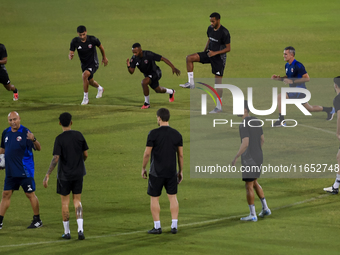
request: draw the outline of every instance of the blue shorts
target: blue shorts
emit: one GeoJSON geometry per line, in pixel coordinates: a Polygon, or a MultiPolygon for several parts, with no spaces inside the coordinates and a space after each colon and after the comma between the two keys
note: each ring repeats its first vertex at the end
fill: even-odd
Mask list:
{"type": "Polygon", "coordinates": [[[288,98],[295,99],[301,98],[305,98],[306,96],[306,94],[302,93],[286,93],[288,94],[288,98]]]}
{"type": "Polygon", "coordinates": [[[19,190],[20,185],[23,189],[25,193],[31,193],[35,191],[35,182],[33,177],[8,177],[6,176],[4,183],[4,190],[19,190]]]}

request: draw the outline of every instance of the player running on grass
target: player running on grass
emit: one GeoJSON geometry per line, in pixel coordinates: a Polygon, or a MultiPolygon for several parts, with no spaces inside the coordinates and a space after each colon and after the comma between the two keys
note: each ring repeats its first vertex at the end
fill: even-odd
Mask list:
{"type": "MultiPolygon", "coordinates": [[[[291,46],[287,46],[284,50],[283,56],[285,61],[287,62],[285,66],[286,75],[283,78],[278,75],[272,75],[271,79],[282,81],[286,84],[289,84],[290,87],[306,88],[305,83],[310,80],[309,76],[303,64],[299,62],[295,59],[295,49],[291,46]]],[[[311,105],[307,102],[302,105],[310,112],[318,112],[323,111],[327,113],[327,120],[331,121],[335,112],[333,107],[326,107],[315,105],[311,105]]],[[[281,113],[281,94],[279,94],[278,98],[279,120],[275,122],[273,126],[276,127],[284,126],[284,117],[281,113]]],[[[306,95],[302,93],[287,93],[285,98],[305,98],[306,95]]]]}
{"type": "Polygon", "coordinates": [[[140,109],[145,109],[150,108],[149,93],[149,86],[157,93],[165,93],[169,94],[169,102],[173,102],[174,98],[175,90],[166,88],[159,86],[159,81],[162,75],[161,70],[156,64],[155,61],[163,61],[172,68],[172,73],[180,76],[180,71],[166,58],[153,52],[149,51],[143,51],[139,43],[135,43],[132,47],[133,56],[132,56],[131,60],[127,59],[127,67],[130,74],[134,73],[136,66],[143,73],[145,78],[141,82],[145,99],[144,105],[140,109]]]}
{"type": "Polygon", "coordinates": [[[7,71],[5,64],[7,64],[7,52],[5,46],[2,44],[0,44],[0,81],[8,91],[13,91],[13,100],[16,101],[19,99],[18,91],[15,87],[15,86],[11,84],[7,71]]]}
{"type": "Polygon", "coordinates": [[[79,58],[81,62],[81,67],[83,72],[82,77],[83,81],[84,97],[81,105],[86,105],[89,103],[88,94],[88,90],[89,84],[94,87],[98,89],[97,93],[96,98],[101,98],[104,91],[104,88],[99,85],[98,82],[93,79],[93,75],[97,70],[99,66],[98,58],[96,48],[97,46],[100,50],[102,55],[102,62],[105,67],[108,63],[108,59],[106,57],[104,49],[99,39],[93,36],[87,35],[86,26],[80,26],[76,29],[79,36],[74,38],[71,42],[70,46],[69,59],[71,60],[73,59],[75,50],[77,49],[79,58]]]}
{"type": "MultiPolygon", "coordinates": [[[[333,103],[335,110],[335,111],[337,114],[337,130],[336,134],[339,141],[340,139],[340,94],[340,76],[334,78],[334,88],[337,94],[338,95],[334,98],[333,103]]],[[[326,191],[332,194],[338,194],[339,190],[340,180],[340,175],[338,172],[334,183],[331,187],[325,188],[324,187],[324,191],[326,191]]],[[[340,147],[337,154],[337,159],[339,166],[340,164],[340,147]]]]}

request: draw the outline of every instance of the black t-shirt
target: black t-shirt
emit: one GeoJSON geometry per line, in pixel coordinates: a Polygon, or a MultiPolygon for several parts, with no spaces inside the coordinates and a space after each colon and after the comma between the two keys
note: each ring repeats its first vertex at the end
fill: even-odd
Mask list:
{"type": "MultiPolygon", "coordinates": [[[[230,44],[230,35],[229,31],[225,27],[221,25],[219,29],[215,31],[213,27],[211,26],[208,27],[207,31],[207,35],[210,41],[208,46],[208,50],[215,51],[219,51],[225,48],[226,48],[226,44],[230,44]]],[[[220,54],[224,56],[226,55],[224,54],[220,54]]]]}
{"type": "Polygon", "coordinates": [[[340,110],[340,94],[339,94],[334,98],[333,103],[333,105],[335,109],[335,113],[339,112],[337,111],[340,110]]]}
{"type": "Polygon", "coordinates": [[[263,162],[263,155],[261,145],[261,136],[263,133],[262,126],[261,128],[261,123],[257,118],[250,116],[244,119],[245,126],[242,124],[240,124],[239,129],[240,137],[242,143],[242,139],[246,137],[249,137],[249,144],[246,150],[241,156],[242,165],[245,166],[261,165],[263,162]]]}
{"type": "Polygon", "coordinates": [[[179,147],[183,146],[183,142],[181,134],[176,130],[168,126],[162,126],[158,128],[151,131],[148,136],[146,147],[152,147],[151,156],[150,170],[149,174],[157,177],[170,178],[177,174],[176,166],[177,164],[176,158],[176,154],[179,147]]]}
{"type": "Polygon", "coordinates": [[[82,42],[80,38],[79,37],[75,37],[71,42],[70,47],[70,51],[75,51],[77,48],[79,59],[80,59],[82,68],[84,68],[92,66],[98,67],[99,65],[97,53],[96,49],[96,45],[98,48],[101,44],[101,43],[98,38],[94,37],[96,36],[87,35],[87,38],[85,42],[82,42]]]}
{"type": "Polygon", "coordinates": [[[79,131],[69,130],[70,131],[65,131],[56,137],[54,145],[53,155],[59,155],[58,170],[58,179],[67,181],[80,179],[86,174],[83,155],[84,151],[89,150],[85,139],[79,131]]]}
{"type": "Polygon", "coordinates": [[[144,56],[140,57],[133,55],[130,61],[130,67],[134,68],[137,66],[139,70],[143,73],[145,77],[148,75],[154,74],[156,72],[157,74],[157,70],[160,69],[156,64],[155,61],[161,61],[162,56],[150,51],[142,51],[143,55],[144,56]]]}
{"type": "MultiPolygon", "coordinates": [[[[2,44],[0,44],[0,60],[4,59],[3,58],[7,57],[7,52],[5,46],[2,44]]],[[[5,65],[0,65],[0,71],[1,69],[6,70],[5,65]]]]}

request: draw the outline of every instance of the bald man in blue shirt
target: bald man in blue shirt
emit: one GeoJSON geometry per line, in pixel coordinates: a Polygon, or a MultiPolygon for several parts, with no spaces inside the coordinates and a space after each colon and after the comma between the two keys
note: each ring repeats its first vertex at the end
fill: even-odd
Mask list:
{"type": "Polygon", "coordinates": [[[42,226],[42,221],[40,220],[39,209],[39,201],[35,194],[34,167],[34,161],[32,149],[40,151],[41,149],[41,145],[30,130],[20,124],[20,115],[16,112],[10,112],[8,115],[8,121],[10,126],[3,131],[1,141],[0,154],[5,154],[5,164],[6,174],[0,207],[0,229],[2,228],[4,216],[10,204],[10,200],[14,190],[18,190],[21,186],[30,202],[34,213],[32,224],[27,228],[38,228],[42,226]]]}

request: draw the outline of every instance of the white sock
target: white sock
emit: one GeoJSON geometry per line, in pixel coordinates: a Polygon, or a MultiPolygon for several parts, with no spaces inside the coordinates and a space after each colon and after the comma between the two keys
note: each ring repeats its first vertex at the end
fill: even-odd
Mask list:
{"type": "Polygon", "coordinates": [[[69,222],[70,221],[63,221],[64,230],[64,234],[66,234],[70,233],[69,222]]]}
{"type": "MultiPolygon", "coordinates": [[[[217,102],[217,106],[215,106],[219,109],[223,109],[222,108],[220,101],[219,102],[218,98],[216,98],[217,102]]],[[[222,97],[220,98],[221,100],[222,102],[222,97]]]]}
{"type": "Polygon", "coordinates": [[[84,98],[88,99],[88,92],[84,92],[84,98]]]}
{"type": "Polygon", "coordinates": [[[78,232],[81,231],[83,232],[83,219],[77,219],[78,228],[78,232]]]}
{"type": "Polygon", "coordinates": [[[190,84],[194,84],[194,73],[192,72],[188,72],[188,81],[190,84]]]}
{"type": "Polygon", "coordinates": [[[254,203],[253,205],[249,205],[250,213],[251,215],[256,216],[255,207],[254,203]]]}
{"type": "Polygon", "coordinates": [[[176,228],[177,230],[177,227],[178,219],[172,219],[171,229],[172,228],[176,228]]]}
{"type": "Polygon", "coordinates": [[[144,96],[145,98],[145,103],[150,104],[149,97],[150,96],[144,96]]]}
{"type": "Polygon", "coordinates": [[[339,188],[340,182],[340,174],[337,174],[336,179],[333,185],[334,188],[337,189],[339,188]]]}
{"type": "Polygon", "coordinates": [[[267,203],[265,198],[261,198],[260,200],[262,204],[262,208],[265,210],[269,209],[268,208],[267,203]]]}
{"type": "Polygon", "coordinates": [[[154,228],[157,229],[161,228],[161,224],[160,221],[154,221],[154,228]]]}
{"type": "Polygon", "coordinates": [[[166,93],[169,94],[173,94],[173,90],[171,89],[166,89],[166,93]]]}
{"type": "Polygon", "coordinates": [[[98,85],[98,90],[102,90],[104,88],[102,87],[98,84],[99,86],[98,85]]]}

